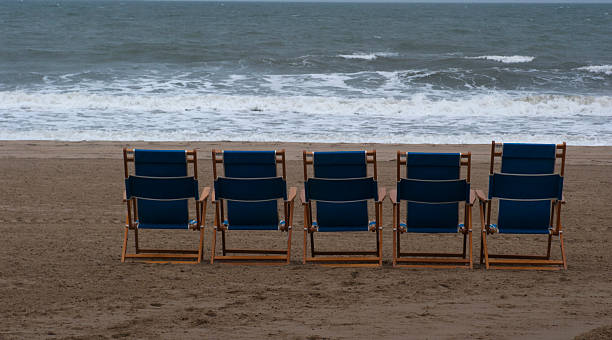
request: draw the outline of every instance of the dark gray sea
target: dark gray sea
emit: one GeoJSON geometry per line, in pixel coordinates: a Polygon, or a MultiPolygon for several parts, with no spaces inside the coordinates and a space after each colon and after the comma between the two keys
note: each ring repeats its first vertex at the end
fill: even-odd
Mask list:
{"type": "Polygon", "coordinates": [[[393,142],[410,143],[487,143],[494,139],[502,141],[561,142],[586,145],[612,145],[612,4],[450,4],[186,2],[140,1],[24,1],[4,0],[0,2],[0,139],[103,140],[200,140],[393,142]]]}

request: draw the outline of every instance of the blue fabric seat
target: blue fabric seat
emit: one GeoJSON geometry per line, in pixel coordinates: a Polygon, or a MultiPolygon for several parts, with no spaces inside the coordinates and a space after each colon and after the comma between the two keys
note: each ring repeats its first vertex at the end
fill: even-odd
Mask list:
{"type": "Polygon", "coordinates": [[[244,260],[282,261],[289,264],[290,248],[289,241],[285,250],[237,249],[226,247],[226,231],[268,231],[273,230],[288,231],[288,241],[291,234],[291,216],[293,209],[293,198],[296,193],[293,187],[288,195],[285,177],[284,151],[213,151],[213,165],[217,174],[216,163],[223,163],[223,176],[216,176],[214,184],[215,189],[214,195],[217,208],[215,213],[216,219],[212,248],[211,263],[217,260],[244,260]],[[246,258],[242,255],[231,256],[227,253],[243,253],[283,254],[282,256],[252,257],[246,258]],[[217,230],[222,233],[222,256],[215,255],[216,239],[217,230]],[[278,200],[284,200],[285,219],[280,219],[278,211],[278,200]],[[277,167],[280,155],[283,172],[282,176],[278,176],[277,167]],[[222,158],[217,162],[217,154],[222,158]]]}
{"type": "Polygon", "coordinates": [[[542,144],[504,143],[501,147],[501,152],[498,151],[500,144],[492,142],[491,169],[489,177],[489,188],[487,197],[479,193],[481,216],[486,216],[483,226],[480,263],[484,261],[487,269],[491,266],[509,268],[519,266],[524,269],[552,269],[540,266],[560,265],[567,268],[562,235],[560,212],[563,199],[563,178],[566,148],[566,144],[542,144]],[[548,247],[545,255],[501,254],[488,254],[487,235],[495,233],[503,234],[548,235],[548,247]],[[552,235],[559,235],[562,260],[550,260],[552,235]],[[501,158],[500,172],[494,172],[496,156],[501,158]],[[562,158],[559,173],[555,172],[557,158],[562,158]],[[497,217],[494,221],[493,204],[497,203],[497,217]]]}
{"type": "Polygon", "coordinates": [[[308,211],[305,217],[304,242],[307,243],[307,235],[310,234],[311,252],[312,257],[307,257],[307,249],[304,250],[304,263],[308,261],[340,265],[334,262],[348,261],[355,265],[378,265],[382,263],[381,243],[382,238],[381,225],[378,218],[382,213],[382,201],[385,195],[383,190],[380,198],[378,185],[375,177],[368,177],[368,160],[376,170],[375,151],[343,151],[339,152],[318,152],[304,153],[305,170],[304,177],[305,181],[303,203],[308,211]],[[376,251],[321,251],[315,249],[314,232],[326,233],[337,232],[364,232],[373,231],[376,235],[376,251]],[[368,214],[368,202],[374,202],[377,220],[371,221],[368,214]],[[361,255],[356,258],[320,256],[322,255],[361,255]],[[307,164],[312,164],[314,176],[308,177],[307,164]],[[367,257],[362,255],[376,255],[367,257]]]}
{"type": "MultiPolygon", "coordinates": [[[[197,155],[195,151],[179,150],[130,150],[124,149],[125,183],[125,197],[128,207],[128,225],[126,229],[125,240],[127,241],[128,229],[134,229],[136,234],[139,229],[189,229],[200,230],[200,246],[202,241],[202,219],[205,213],[205,203],[209,189],[205,188],[205,193],[200,200],[196,170],[197,155]],[[188,204],[191,199],[195,200],[196,219],[191,219],[188,204]],[[188,175],[188,162],[194,163],[194,175],[188,175]],[[128,162],[134,162],[134,174],[129,176],[128,162]]],[[[138,237],[135,237],[136,247],[136,254],[128,254],[125,241],[122,260],[128,257],[173,258],[191,259],[183,262],[201,262],[201,246],[196,250],[167,250],[160,253],[153,251],[144,251],[138,247],[138,237]]]]}
{"type": "Polygon", "coordinates": [[[468,175],[471,157],[470,153],[463,156],[459,153],[424,153],[409,152],[398,153],[397,164],[397,186],[395,191],[391,193],[394,206],[394,233],[393,266],[415,267],[430,266],[449,266],[450,263],[459,267],[472,268],[471,204],[472,206],[469,174],[465,179],[461,179],[462,156],[467,161],[463,164],[468,167],[468,175]],[[463,253],[409,253],[401,252],[401,233],[407,233],[463,233],[463,253]],[[460,203],[465,204],[464,223],[459,222],[460,203]],[[401,222],[400,214],[402,207],[406,209],[405,222],[401,222]],[[403,157],[406,165],[405,177],[401,177],[401,165],[404,164],[403,157]],[[449,260],[454,257],[462,258],[449,260]]]}
{"type": "Polygon", "coordinates": [[[505,143],[503,146],[501,162],[501,174],[490,174],[489,193],[489,199],[495,198],[499,199],[497,226],[498,233],[527,234],[548,234],[552,227],[550,224],[552,199],[561,199],[562,191],[562,177],[554,174],[556,155],[556,144],[537,144],[505,143]],[[502,174],[512,174],[524,176],[506,176],[502,174]],[[554,176],[539,176],[548,174],[554,176]]]}

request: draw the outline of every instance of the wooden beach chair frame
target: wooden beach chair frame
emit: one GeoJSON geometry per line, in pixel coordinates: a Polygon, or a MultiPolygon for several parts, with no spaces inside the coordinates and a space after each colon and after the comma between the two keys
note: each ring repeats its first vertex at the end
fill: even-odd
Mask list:
{"type": "MultiPolygon", "coordinates": [[[[565,203],[565,199],[557,200],[553,201],[551,207],[550,225],[554,227],[549,231],[548,238],[546,255],[504,254],[490,254],[488,251],[487,236],[496,233],[494,229],[490,228],[492,207],[491,201],[482,191],[478,190],[476,192],[480,202],[481,235],[481,242],[480,263],[485,263],[486,269],[516,269],[539,270],[567,270],[567,261],[564,246],[561,213],[561,208],[565,203]],[[551,260],[551,245],[553,236],[559,236],[561,256],[562,260],[551,260]]],[[[559,175],[563,178],[565,167],[567,146],[564,142],[560,144],[556,144],[555,157],[555,166],[558,170],[559,175]]],[[[497,151],[503,144],[492,141],[491,147],[490,166],[490,174],[493,175],[495,168],[495,159],[499,158],[501,164],[502,151],[497,151]]]]}
{"type": "MultiPolygon", "coordinates": [[[[210,187],[204,187],[199,196],[199,200],[195,200],[196,224],[194,230],[199,231],[199,241],[197,249],[156,249],[140,248],[139,242],[137,220],[138,213],[137,202],[136,198],[126,199],[126,193],[124,190],[123,201],[126,205],[127,210],[126,221],[122,251],[121,262],[125,262],[126,258],[130,258],[135,259],[135,262],[158,263],[200,263],[203,258],[204,227],[203,223],[205,218],[206,212],[207,199],[210,191],[210,187]],[[129,230],[134,230],[134,237],[135,253],[127,253],[129,230]]],[[[124,178],[128,179],[130,172],[129,164],[135,162],[134,153],[134,149],[123,148],[124,178]]],[[[198,176],[197,165],[197,154],[196,150],[185,150],[186,155],[187,169],[192,164],[193,177],[197,180],[198,176]]]]}
{"type": "MultiPolygon", "coordinates": [[[[226,227],[222,224],[225,214],[224,199],[216,199],[214,189],[212,192],[212,202],[215,206],[215,215],[210,264],[212,264],[216,261],[223,261],[223,263],[234,264],[269,265],[290,264],[291,250],[294,203],[297,191],[297,187],[290,187],[288,191],[287,199],[283,201],[283,210],[286,223],[284,227],[278,228],[282,232],[287,232],[287,245],[286,249],[254,249],[228,248],[226,244],[226,227]],[[221,234],[221,247],[222,255],[216,255],[216,240],[218,230],[221,234]],[[255,255],[241,255],[243,254],[257,254],[255,255]],[[240,255],[227,255],[229,254],[242,254],[240,255]]],[[[212,150],[213,179],[217,180],[219,172],[217,166],[224,163],[223,154],[223,150],[212,150]]],[[[283,180],[286,180],[286,153],[283,148],[282,150],[275,150],[276,165],[281,167],[283,180]]]]}
{"type": "MultiPolygon", "coordinates": [[[[470,198],[469,203],[465,203],[464,208],[464,228],[458,232],[463,233],[463,249],[461,253],[411,252],[401,252],[400,241],[401,234],[407,232],[400,224],[400,209],[401,201],[397,202],[397,190],[393,189],[388,193],[393,204],[393,267],[420,268],[460,268],[473,269],[473,263],[472,216],[472,208],[476,198],[474,190],[470,190],[470,198]]],[[[471,153],[460,153],[460,168],[465,167],[467,184],[469,184],[471,179],[471,153]]],[[[396,161],[396,177],[398,182],[401,178],[401,172],[402,166],[406,167],[407,161],[407,153],[398,150],[396,161]]]]}
{"type": "MultiPolygon", "coordinates": [[[[303,258],[303,264],[312,263],[323,266],[342,267],[377,267],[382,266],[382,229],[383,225],[382,214],[382,203],[386,196],[386,188],[378,186],[378,201],[374,201],[375,213],[375,227],[370,231],[375,233],[376,237],[376,250],[372,251],[323,251],[315,249],[314,234],[317,230],[313,226],[312,201],[306,201],[305,196],[305,190],[300,191],[301,199],[304,210],[303,258]],[[310,250],[311,256],[308,256],[308,235],[310,235],[310,250]]],[[[304,181],[308,181],[308,170],[309,166],[314,167],[314,152],[310,152],[303,150],[303,159],[304,181]]],[[[377,178],[377,162],[375,150],[366,151],[366,166],[371,163],[373,177],[376,182],[377,178]]]]}

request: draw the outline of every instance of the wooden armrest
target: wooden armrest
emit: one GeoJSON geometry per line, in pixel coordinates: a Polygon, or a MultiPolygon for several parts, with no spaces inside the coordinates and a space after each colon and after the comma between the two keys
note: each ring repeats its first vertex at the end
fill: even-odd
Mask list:
{"type": "Polygon", "coordinates": [[[124,203],[128,201],[126,196],[126,192],[124,190],[123,195],[123,201],[124,203]]]}
{"type": "Polygon", "coordinates": [[[306,202],[305,195],[305,191],[303,188],[300,192],[300,199],[303,205],[305,205],[309,202],[306,202]]]}
{"type": "Polygon", "coordinates": [[[216,202],[215,191],[213,190],[215,189],[211,190],[211,200],[213,203],[216,202]]]}
{"type": "Polygon", "coordinates": [[[489,201],[481,190],[472,190],[476,193],[475,194],[481,202],[487,202],[489,201]]]}
{"type": "Polygon", "coordinates": [[[389,191],[389,197],[392,203],[393,204],[397,204],[397,190],[395,189],[393,189],[389,191]]]}
{"type": "Polygon", "coordinates": [[[562,193],[562,198],[560,202],[562,204],[566,204],[565,195],[566,194],[562,193]]]}
{"type": "Polygon", "coordinates": [[[379,187],[378,190],[378,201],[376,202],[383,202],[385,200],[386,196],[386,188],[382,187],[379,187]]]}
{"type": "Polygon", "coordinates": [[[470,190],[469,206],[470,205],[474,205],[474,204],[476,200],[476,195],[475,190],[470,190]]]}
{"type": "Polygon", "coordinates": [[[290,187],[287,201],[290,202],[294,201],[295,197],[296,197],[297,189],[296,187],[290,187]]]}
{"type": "Polygon", "coordinates": [[[201,192],[199,201],[201,202],[205,202],[207,200],[210,193],[210,187],[204,187],[201,192]]]}

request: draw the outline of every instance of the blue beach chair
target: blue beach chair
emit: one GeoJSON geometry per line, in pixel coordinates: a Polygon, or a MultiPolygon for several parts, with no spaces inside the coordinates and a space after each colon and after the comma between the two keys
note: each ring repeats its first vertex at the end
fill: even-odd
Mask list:
{"type": "Polygon", "coordinates": [[[422,267],[473,268],[472,253],[472,216],[471,209],[475,200],[475,194],[470,190],[471,162],[471,154],[449,153],[404,153],[397,151],[397,189],[390,191],[390,197],[393,204],[393,224],[394,228],[393,249],[393,266],[406,267],[422,267]],[[459,253],[435,253],[401,252],[400,237],[403,233],[459,233],[463,235],[463,251],[459,253]],[[400,217],[401,206],[404,201],[406,209],[406,222],[402,223],[400,217]],[[460,205],[463,203],[464,223],[459,223],[460,205]],[[465,167],[465,178],[461,179],[461,166],[465,167]],[[405,177],[401,177],[402,165],[406,166],[405,177]]]}
{"type": "Polygon", "coordinates": [[[564,202],[562,190],[566,151],[566,144],[502,144],[492,141],[488,198],[482,192],[476,191],[480,201],[480,215],[482,223],[481,254],[480,262],[485,262],[486,268],[513,269],[567,269],[567,265],[563,241],[561,218],[561,206],[564,202]],[[547,255],[529,255],[489,254],[487,244],[487,236],[495,233],[510,234],[548,235],[547,255]],[[553,234],[559,236],[561,252],[561,260],[551,260],[551,243],[553,234]],[[496,223],[492,223],[492,202],[497,202],[498,215],[496,223]],[[501,158],[501,172],[494,172],[496,156],[501,158]],[[560,160],[559,171],[555,172],[556,162],[560,160]]]}
{"type": "Polygon", "coordinates": [[[291,254],[291,237],[293,214],[293,204],[297,191],[295,187],[290,188],[287,194],[286,177],[285,151],[221,151],[213,150],[212,155],[214,183],[215,188],[212,195],[212,199],[215,206],[215,227],[212,241],[211,262],[222,261],[249,263],[253,262],[264,263],[289,263],[291,254]],[[277,230],[288,233],[287,246],[285,250],[267,249],[249,249],[227,248],[226,243],[226,232],[231,231],[249,232],[257,231],[264,231],[277,230]],[[217,232],[221,233],[221,247],[222,255],[216,255],[216,244],[217,232]],[[283,200],[284,220],[279,219],[278,206],[278,200],[283,200]],[[223,175],[219,177],[217,167],[218,163],[223,165],[223,175]],[[278,175],[277,165],[281,166],[282,176],[278,175]]]}
{"type": "Polygon", "coordinates": [[[205,187],[200,195],[198,191],[197,168],[197,154],[195,150],[137,150],[123,148],[125,185],[124,202],[127,206],[127,216],[121,262],[128,258],[134,258],[154,262],[199,263],[202,259],[202,250],[204,233],[203,222],[206,211],[206,202],[210,189],[205,187]],[[138,231],[142,229],[198,230],[200,235],[198,248],[194,250],[174,249],[145,249],[139,247],[138,231]],[[135,253],[127,253],[127,246],[129,230],[134,230],[135,253]],[[195,219],[190,218],[188,205],[190,199],[195,199],[195,219]],[[189,175],[188,164],[193,164],[192,175],[189,175]],[[133,171],[130,171],[130,163],[133,163],[133,171]]]}
{"type": "Polygon", "coordinates": [[[321,264],[339,266],[382,266],[382,202],[386,196],[384,188],[377,187],[376,151],[310,152],[303,151],[303,157],[305,188],[301,195],[304,208],[304,244],[303,263],[310,262],[321,264]],[[375,232],[376,238],[376,249],[369,251],[323,251],[315,249],[314,232],[369,232],[375,232]],[[375,220],[370,222],[368,211],[368,202],[374,202],[375,220]],[[308,235],[310,235],[311,256],[307,256],[308,235]],[[314,177],[308,177],[308,165],[312,165],[314,177]],[[373,168],[372,172],[373,176],[368,177],[368,164],[372,164],[373,168]],[[313,208],[317,209],[313,215],[313,208]]]}

